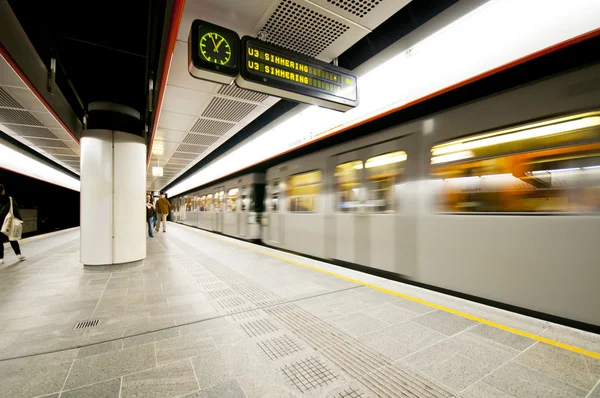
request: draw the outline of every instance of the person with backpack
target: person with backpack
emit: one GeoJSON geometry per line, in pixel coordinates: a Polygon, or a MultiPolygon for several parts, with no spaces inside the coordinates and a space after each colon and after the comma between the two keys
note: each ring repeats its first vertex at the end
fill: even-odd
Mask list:
{"type": "MultiPolygon", "coordinates": [[[[6,218],[12,212],[12,217],[22,220],[17,203],[14,199],[5,194],[5,190],[4,186],[0,184],[0,227],[3,226],[6,218]]],[[[20,247],[17,240],[10,240],[10,244],[16,255],[19,261],[23,261],[27,258],[21,254],[20,247]]],[[[1,233],[0,234],[0,265],[4,264],[4,244],[6,235],[1,233]]]]}
{"type": "Polygon", "coordinates": [[[153,238],[153,232],[154,226],[156,222],[156,214],[155,207],[153,203],[150,195],[146,195],[146,202],[147,220],[149,237],[153,238]]]}

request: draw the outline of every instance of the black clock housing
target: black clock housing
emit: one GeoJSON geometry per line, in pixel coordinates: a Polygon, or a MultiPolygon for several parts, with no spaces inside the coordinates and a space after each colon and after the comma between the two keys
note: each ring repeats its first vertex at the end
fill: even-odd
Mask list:
{"type": "Polygon", "coordinates": [[[224,84],[231,84],[239,72],[240,54],[240,40],[239,36],[235,31],[201,20],[194,20],[190,32],[188,42],[188,65],[190,74],[196,78],[212,81],[224,84]],[[201,38],[210,33],[219,37],[228,43],[231,54],[226,63],[209,61],[201,52],[201,38]]]}

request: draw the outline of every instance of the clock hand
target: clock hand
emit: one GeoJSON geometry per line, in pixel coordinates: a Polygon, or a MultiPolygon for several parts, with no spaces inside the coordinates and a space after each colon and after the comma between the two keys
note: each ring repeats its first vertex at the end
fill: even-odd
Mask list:
{"type": "Polygon", "coordinates": [[[222,38],[216,46],[215,49],[217,53],[220,46],[225,40],[225,38],[222,38]]]}
{"type": "Polygon", "coordinates": [[[216,43],[215,42],[214,38],[212,34],[209,34],[209,36],[211,39],[213,43],[215,52],[218,52],[216,43]]]}

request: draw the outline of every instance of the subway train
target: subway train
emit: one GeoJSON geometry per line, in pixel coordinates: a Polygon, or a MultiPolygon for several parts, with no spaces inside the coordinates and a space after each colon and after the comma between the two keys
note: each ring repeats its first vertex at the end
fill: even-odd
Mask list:
{"type": "Polygon", "coordinates": [[[597,329],[600,320],[600,65],[592,65],[522,86],[281,163],[257,173],[208,186],[174,199],[176,222],[319,258],[354,266],[533,314],[597,329]]]}

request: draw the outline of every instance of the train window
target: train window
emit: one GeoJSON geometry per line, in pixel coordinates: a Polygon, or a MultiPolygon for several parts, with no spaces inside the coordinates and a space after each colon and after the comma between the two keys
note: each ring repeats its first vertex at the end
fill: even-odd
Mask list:
{"type": "Polygon", "coordinates": [[[243,212],[248,210],[248,207],[250,199],[248,196],[248,188],[247,186],[243,186],[242,188],[241,197],[241,211],[243,212]]]}
{"type": "Polygon", "coordinates": [[[290,212],[315,212],[317,205],[317,198],[320,193],[322,177],[322,171],[318,170],[290,176],[288,180],[288,188],[289,208],[290,212]]]}
{"type": "Polygon", "coordinates": [[[432,150],[431,175],[442,184],[437,204],[440,212],[479,213],[592,212],[600,212],[600,111],[559,118],[465,138],[435,146],[432,150]]]}
{"type": "Polygon", "coordinates": [[[210,194],[206,196],[206,211],[212,211],[213,209],[213,196],[214,195],[210,194]]]}
{"type": "Polygon", "coordinates": [[[275,213],[279,212],[279,198],[281,190],[281,185],[280,181],[277,179],[273,181],[273,184],[271,192],[271,212],[275,213]]]}
{"type": "Polygon", "coordinates": [[[226,205],[226,211],[229,212],[235,212],[237,207],[237,202],[238,198],[239,190],[238,188],[234,188],[229,190],[227,194],[226,205]]]}
{"type": "Polygon", "coordinates": [[[189,212],[193,211],[192,210],[193,204],[193,198],[185,198],[186,211],[189,212]]]}
{"type": "Polygon", "coordinates": [[[218,211],[222,212],[225,199],[225,195],[224,191],[219,191],[215,196],[215,200],[218,196],[218,211]]]}
{"type": "Polygon", "coordinates": [[[206,211],[206,196],[201,196],[199,202],[199,211],[202,212],[206,211]]]}
{"type": "Polygon", "coordinates": [[[363,168],[363,161],[352,161],[341,164],[335,167],[334,173],[336,186],[337,200],[337,210],[343,212],[354,212],[357,210],[360,203],[359,194],[361,183],[361,171],[363,168]]]}
{"type": "Polygon", "coordinates": [[[371,212],[390,212],[394,211],[394,190],[396,185],[401,182],[404,172],[404,164],[407,159],[407,154],[403,151],[396,151],[367,159],[365,163],[366,180],[368,195],[366,203],[367,210],[371,212]]]}

